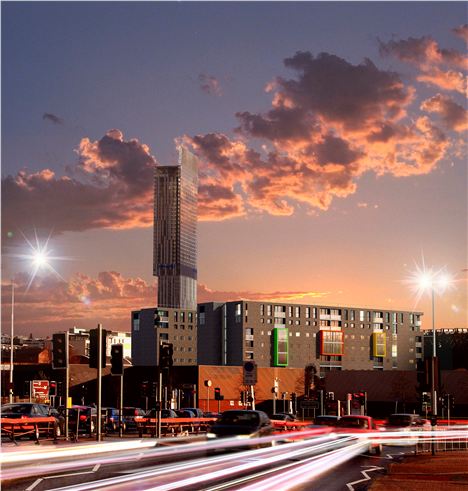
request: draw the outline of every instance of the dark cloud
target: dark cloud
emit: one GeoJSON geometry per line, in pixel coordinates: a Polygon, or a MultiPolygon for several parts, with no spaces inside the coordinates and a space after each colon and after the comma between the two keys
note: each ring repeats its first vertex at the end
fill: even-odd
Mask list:
{"type": "Polygon", "coordinates": [[[360,65],[352,65],[342,58],[326,53],[322,53],[315,57],[310,52],[298,52],[293,57],[285,59],[285,66],[296,71],[298,75],[298,79],[288,79],[278,78],[277,83],[284,99],[288,101],[293,107],[298,107],[316,114],[328,122],[340,123],[349,130],[358,130],[383,119],[395,119],[401,115],[401,109],[411,101],[411,95],[395,72],[379,70],[368,58],[360,65]]]}
{"type": "Polygon", "coordinates": [[[46,120],[51,122],[55,124],[59,124],[60,125],[64,123],[63,119],[51,113],[44,113],[42,117],[43,120],[46,120]]]}
{"type": "Polygon", "coordinates": [[[468,43],[468,24],[465,24],[453,29],[453,32],[458,36],[462,38],[468,43]]]}
{"type": "Polygon", "coordinates": [[[313,126],[307,116],[307,113],[301,108],[296,108],[278,107],[270,111],[264,116],[247,112],[240,112],[236,113],[236,117],[241,121],[241,125],[236,131],[253,137],[266,138],[270,140],[304,139],[309,136],[313,126]]]}
{"type": "Polygon", "coordinates": [[[315,147],[315,151],[317,158],[317,162],[321,165],[330,163],[346,165],[356,161],[361,156],[361,152],[356,151],[351,149],[349,143],[341,138],[336,137],[332,135],[326,135],[321,142],[318,143],[315,147]]]}
{"type": "Polygon", "coordinates": [[[222,92],[221,86],[219,80],[214,76],[201,73],[198,77],[199,84],[202,91],[210,95],[221,96],[222,92]]]}
{"type": "Polygon", "coordinates": [[[53,171],[48,169],[32,174],[22,170],[15,176],[8,176],[2,179],[2,202],[3,206],[2,231],[29,230],[33,227],[61,233],[67,231],[81,231],[94,228],[128,228],[152,225],[153,175],[155,160],[150,153],[148,147],[134,139],[125,141],[121,132],[117,130],[111,130],[99,141],[91,141],[87,138],[82,139],[78,148],[79,162],[67,175],[58,177],[53,171]]]}

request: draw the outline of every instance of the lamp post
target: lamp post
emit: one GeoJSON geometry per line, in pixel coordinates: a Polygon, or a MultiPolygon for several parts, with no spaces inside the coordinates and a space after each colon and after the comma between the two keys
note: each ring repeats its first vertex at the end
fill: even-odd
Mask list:
{"type": "Polygon", "coordinates": [[[12,278],[11,283],[12,292],[11,307],[11,322],[10,345],[10,368],[9,389],[9,402],[13,404],[13,371],[14,363],[13,365],[14,355],[14,283],[12,278]]]}
{"type": "Polygon", "coordinates": [[[437,355],[436,342],[435,313],[435,296],[436,292],[441,294],[449,287],[452,282],[451,276],[442,271],[425,270],[418,272],[417,283],[419,298],[425,291],[430,291],[431,295],[432,329],[432,345],[433,343],[431,366],[431,397],[432,401],[431,405],[433,418],[437,416],[437,398],[436,375],[436,359],[437,355]]]}

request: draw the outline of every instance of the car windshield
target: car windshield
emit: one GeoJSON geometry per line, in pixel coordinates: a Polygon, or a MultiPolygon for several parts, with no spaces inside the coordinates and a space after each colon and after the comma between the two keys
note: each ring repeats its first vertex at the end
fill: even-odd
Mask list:
{"type": "Polygon", "coordinates": [[[367,419],[361,418],[342,418],[338,421],[337,425],[341,427],[350,428],[359,428],[368,429],[369,427],[367,419]]]}
{"type": "Polygon", "coordinates": [[[218,421],[222,424],[229,424],[250,425],[257,425],[259,422],[259,416],[257,413],[239,412],[225,412],[218,421]]]}
{"type": "Polygon", "coordinates": [[[28,405],[18,404],[20,405],[3,405],[1,409],[2,413],[10,413],[21,414],[30,413],[31,411],[31,407],[32,406],[28,405]]]}
{"type": "Polygon", "coordinates": [[[411,421],[412,417],[408,415],[391,415],[388,420],[388,424],[395,426],[407,426],[411,424],[411,421]]]}

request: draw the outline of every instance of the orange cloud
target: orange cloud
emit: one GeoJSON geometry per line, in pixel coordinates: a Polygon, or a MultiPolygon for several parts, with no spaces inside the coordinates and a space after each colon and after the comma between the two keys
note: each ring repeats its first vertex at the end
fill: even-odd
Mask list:
{"type": "MultiPolygon", "coordinates": [[[[118,272],[102,272],[95,278],[78,273],[67,282],[54,276],[37,277],[27,291],[29,279],[26,275],[20,274],[15,277],[15,332],[25,334],[32,332],[50,335],[53,331],[66,330],[74,326],[89,328],[100,322],[108,329],[129,331],[130,327],[130,313],[132,309],[155,306],[156,300],[156,286],[138,278],[125,278],[118,272]]],[[[10,289],[8,284],[2,284],[2,322],[8,326],[10,310],[10,289]]]]}
{"type": "Polygon", "coordinates": [[[217,301],[221,302],[239,300],[264,301],[275,301],[296,302],[306,298],[314,299],[315,298],[323,298],[329,295],[330,292],[311,291],[269,292],[255,292],[242,291],[238,292],[232,291],[217,291],[209,289],[206,285],[198,283],[198,302],[200,303],[217,301]]]}
{"type": "Polygon", "coordinates": [[[156,163],[147,146],[134,139],[125,141],[120,130],[111,130],[97,142],[83,137],[76,151],[79,157],[79,163],[68,169],[68,175],[59,177],[51,170],[45,169],[40,172],[31,174],[21,170],[15,177],[11,176],[2,179],[2,230],[29,229],[32,223],[37,229],[54,230],[55,234],[69,231],[80,231],[95,228],[112,228],[116,229],[152,226],[153,174],[156,163]]]}
{"type": "Polygon", "coordinates": [[[439,94],[424,101],[421,105],[421,109],[428,112],[438,114],[441,118],[447,128],[457,131],[462,131],[468,129],[468,121],[466,109],[456,103],[449,97],[439,94]]]}

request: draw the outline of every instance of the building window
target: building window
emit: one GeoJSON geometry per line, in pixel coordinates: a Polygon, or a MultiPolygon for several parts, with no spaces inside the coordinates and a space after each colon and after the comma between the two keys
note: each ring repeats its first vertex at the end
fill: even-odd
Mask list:
{"type": "Polygon", "coordinates": [[[306,318],[310,318],[310,307],[306,307],[305,310],[305,316],[306,318]]]}
{"type": "Polygon", "coordinates": [[[271,324],[272,323],[272,319],[270,318],[267,319],[267,324],[271,324]]]}
{"type": "Polygon", "coordinates": [[[169,338],[168,339],[168,334],[166,333],[160,333],[159,338],[161,340],[168,340],[169,338]]]}
{"type": "Polygon", "coordinates": [[[350,320],[353,321],[355,320],[355,310],[351,310],[350,313],[350,320]]]}
{"type": "Polygon", "coordinates": [[[362,323],[364,320],[365,312],[362,310],[360,310],[359,313],[359,319],[362,323]]]}
{"type": "Polygon", "coordinates": [[[178,313],[179,312],[175,311],[173,313],[174,322],[178,322],[178,313]]]}
{"type": "Polygon", "coordinates": [[[400,313],[400,323],[403,323],[404,321],[404,313],[400,313]]]}
{"type": "Polygon", "coordinates": [[[285,324],[286,321],[285,318],[277,317],[274,318],[274,323],[277,324],[285,324]]]}
{"type": "Polygon", "coordinates": [[[199,317],[199,324],[201,325],[205,325],[205,312],[200,312],[199,317]]]}
{"type": "Polygon", "coordinates": [[[348,310],[344,310],[343,312],[344,320],[348,320],[349,316],[349,314],[348,310]]]}
{"type": "Polygon", "coordinates": [[[272,307],[271,305],[267,305],[267,315],[270,316],[272,315],[272,307]]]}
{"type": "Polygon", "coordinates": [[[133,331],[139,331],[139,313],[133,313],[133,317],[132,322],[133,331]]]}
{"type": "Polygon", "coordinates": [[[252,360],[254,359],[254,355],[252,351],[246,351],[245,354],[245,359],[248,360],[252,360]]]}
{"type": "Polygon", "coordinates": [[[292,317],[293,315],[293,313],[292,306],[288,306],[288,317],[292,317]]]}
{"type": "Polygon", "coordinates": [[[312,312],[313,318],[317,318],[317,308],[313,307],[312,310],[312,312]]]}
{"type": "Polygon", "coordinates": [[[245,346],[249,348],[253,348],[254,346],[254,341],[246,341],[245,344],[245,346]]]}
{"type": "Polygon", "coordinates": [[[261,304],[260,307],[260,316],[264,316],[264,304],[261,304]]]}
{"type": "Polygon", "coordinates": [[[371,312],[369,311],[367,311],[367,315],[366,318],[367,316],[367,321],[370,322],[371,320],[371,312]]]}
{"type": "Polygon", "coordinates": [[[300,317],[300,307],[296,306],[295,309],[295,317],[300,317]]]}
{"type": "Polygon", "coordinates": [[[288,346],[288,328],[276,328],[273,332],[273,366],[288,366],[288,355],[289,351],[288,346]]]}
{"type": "Polygon", "coordinates": [[[385,357],[386,355],[386,333],[384,332],[374,332],[373,335],[373,356],[376,357],[385,357]]]}
{"type": "Polygon", "coordinates": [[[295,333],[296,337],[300,337],[300,332],[297,332],[295,333]]]}
{"type": "Polygon", "coordinates": [[[300,320],[296,320],[295,323],[295,325],[300,325],[300,320]]]}
{"type": "Polygon", "coordinates": [[[310,326],[310,321],[308,320],[306,320],[306,326],[310,326]]]}
{"type": "Polygon", "coordinates": [[[188,322],[191,323],[193,322],[193,314],[192,312],[188,312],[188,322]]]}
{"type": "Polygon", "coordinates": [[[344,344],[343,339],[343,333],[340,331],[328,331],[322,330],[320,333],[321,336],[320,341],[320,355],[335,356],[342,356],[344,344]]]}
{"type": "Polygon", "coordinates": [[[276,305],[275,304],[274,309],[275,314],[278,313],[285,313],[285,308],[284,306],[276,305]]]}

